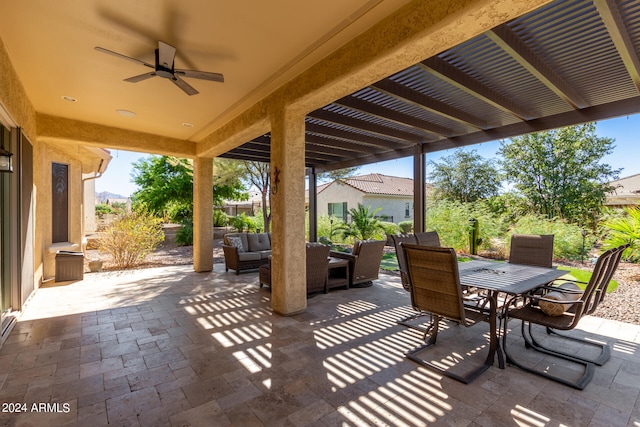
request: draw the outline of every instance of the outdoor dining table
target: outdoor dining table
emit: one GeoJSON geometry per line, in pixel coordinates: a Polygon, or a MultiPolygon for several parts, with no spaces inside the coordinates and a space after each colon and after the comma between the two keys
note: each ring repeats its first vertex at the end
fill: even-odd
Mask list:
{"type": "MultiPolygon", "coordinates": [[[[511,295],[522,295],[538,287],[546,284],[566,274],[567,271],[550,268],[504,262],[479,260],[458,263],[460,282],[463,287],[475,288],[488,291],[490,296],[497,305],[499,293],[511,295]]],[[[500,344],[498,350],[499,367],[504,369],[504,359],[500,344]]],[[[500,327],[496,326],[498,328],[496,332],[500,340],[500,327]]],[[[502,341],[507,337],[501,337],[502,341]]]]}

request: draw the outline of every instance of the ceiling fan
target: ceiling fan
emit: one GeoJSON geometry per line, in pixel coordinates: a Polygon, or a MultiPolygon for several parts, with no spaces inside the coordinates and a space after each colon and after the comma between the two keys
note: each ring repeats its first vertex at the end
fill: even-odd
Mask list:
{"type": "Polygon", "coordinates": [[[157,49],[155,49],[155,65],[97,46],[96,45],[95,50],[137,63],[153,69],[154,71],[124,79],[124,81],[134,83],[142,81],[156,76],[165,78],[171,81],[188,95],[194,95],[199,93],[198,91],[181,78],[184,77],[220,82],[224,82],[224,76],[218,73],[190,70],[174,69],[174,61],[176,53],[176,48],[159,40],[157,49]]]}

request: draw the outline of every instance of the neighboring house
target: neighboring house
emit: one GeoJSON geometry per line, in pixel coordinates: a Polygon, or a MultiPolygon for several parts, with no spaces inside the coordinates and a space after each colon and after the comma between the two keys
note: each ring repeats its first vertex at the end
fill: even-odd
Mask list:
{"type": "Polygon", "coordinates": [[[225,213],[229,216],[235,216],[244,213],[249,216],[255,216],[257,210],[262,207],[262,196],[260,192],[256,191],[251,191],[249,194],[249,199],[245,201],[225,200],[222,208],[225,213]]]}
{"type": "Polygon", "coordinates": [[[349,209],[356,208],[359,203],[366,207],[370,206],[372,210],[382,208],[375,215],[383,220],[396,223],[413,220],[413,179],[397,177],[373,173],[366,175],[352,177],[318,186],[317,207],[318,216],[327,215],[333,215],[346,221],[350,220],[348,213],[349,209]]]}
{"type": "Polygon", "coordinates": [[[617,188],[611,193],[607,194],[605,205],[612,207],[619,207],[636,206],[640,205],[640,174],[636,174],[631,176],[612,181],[609,184],[617,188]]]}

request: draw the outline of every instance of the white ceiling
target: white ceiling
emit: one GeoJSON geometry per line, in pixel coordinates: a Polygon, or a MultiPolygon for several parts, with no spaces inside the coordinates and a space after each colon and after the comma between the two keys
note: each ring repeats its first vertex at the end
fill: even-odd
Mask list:
{"type": "Polygon", "coordinates": [[[20,0],[0,0],[0,35],[31,102],[38,113],[197,142],[223,123],[342,45],[406,4],[409,0],[245,0],[241,1],[175,0],[20,0]],[[136,83],[124,83],[123,79],[151,71],[144,66],[96,51],[94,47],[99,46],[152,64],[159,39],[178,48],[174,67],[222,73],[226,78],[224,83],[184,78],[201,93],[189,97],[168,80],[157,77],[136,83]],[[136,112],[136,117],[125,117],[115,112],[120,109],[136,112]],[[77,102],[64,101],[64,96],[76,98],[77,102]]]}

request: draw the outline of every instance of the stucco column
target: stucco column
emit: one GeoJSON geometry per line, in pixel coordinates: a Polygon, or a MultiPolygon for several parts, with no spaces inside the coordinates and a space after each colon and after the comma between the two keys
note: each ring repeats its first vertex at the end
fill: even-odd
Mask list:
{"type": "Polygon", "coordinates": [[[293,315],[306,309],[306,258],[305,215],[305,164],[304,157],[305,128],[304,115],[292,114],[285,111],[277,111],[272,118],[271,149],[272,230],[272,243],[271,298],[273,311],[281,315],[293,315]]]}
{"type": "Polygon", "coordinates": [[[213,162],[212,158],[196,157],[194,161],[193,184],[194,209],[193,218],[194,271],[198,272],[204,272],[213,270],[213,162]]]}

